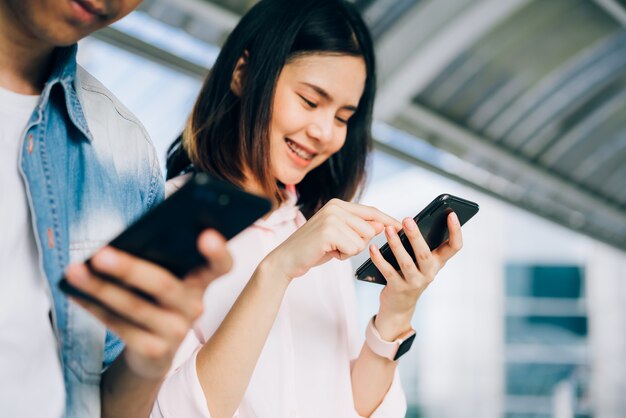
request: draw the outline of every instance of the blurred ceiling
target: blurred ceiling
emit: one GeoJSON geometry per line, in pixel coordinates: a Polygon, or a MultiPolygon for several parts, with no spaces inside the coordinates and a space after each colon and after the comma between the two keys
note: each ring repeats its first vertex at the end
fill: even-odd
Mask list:
{"type": "MultiPolygon", "coordinates": [[[[424,141],[448,154],[458,157],[464,164],[443,164],[413,152],[411,144],[396,145],[393,140],[376,141],[380,149],[470,185],[513,204],[626,251],[626,29],[626,0],[355,0],[375,38],[379,68],[379,89],[376,110],[377,120],[411,134],[416,148],[424,141]]],[[[248,0],[145,0],[140,10],[161,21],[178,28],[208,43],[220,46],[241,15],[256,1],[248,0]]],[[[206,69],[113,29],[108,29],[98,36],[152,58],[201,76],[206,69]]]]}

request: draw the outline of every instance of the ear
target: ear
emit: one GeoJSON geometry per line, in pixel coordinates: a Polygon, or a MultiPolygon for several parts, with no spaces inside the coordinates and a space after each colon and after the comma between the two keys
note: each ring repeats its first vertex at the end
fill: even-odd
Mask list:
{"type": "Polygon", "coordinates": [[[245,80],[248,61],[249,56],[249,52],[245,51],[243,55],[239,58],[234,69],[230,85],[230,89],[236,96],[240,97],[242,93],[245,80]]]}

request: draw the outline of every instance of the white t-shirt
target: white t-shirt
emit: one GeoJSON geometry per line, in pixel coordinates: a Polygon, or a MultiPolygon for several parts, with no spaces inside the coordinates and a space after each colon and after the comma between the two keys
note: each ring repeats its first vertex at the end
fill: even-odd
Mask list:
{"type": "Polygon", "coordinates": [[[54,335],[49,315],[51,308],[49,285],[45,279],[40,265],[25,186],[19,170],[19,156],[21,140],[27,123],[38,101],[38,96],[21,95],[0,88],[0,406],[0,415],[10,417],[58,418],[64,416],[65,392],[56,339],[54,335]]]}

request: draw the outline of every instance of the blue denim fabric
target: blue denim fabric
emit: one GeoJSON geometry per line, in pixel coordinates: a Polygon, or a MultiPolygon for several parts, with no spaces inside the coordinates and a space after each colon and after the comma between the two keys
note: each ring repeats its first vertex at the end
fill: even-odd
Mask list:
{"type": "Polygon", "coordinates": [[[20,167],[26,186],[41,263],[49,284],[53,305],[53,321],[58,342],[67,394],[66,418],[100,417],[100,377],[102,372],[119,354],[123,348],[121,342],[95,319],[70,301],[57,287],[67,263],[82,261],[140,215],[163,198],[163,182],[156,156],[143,128],[115,98],[76,64],[76,46],[56,50],[54,67],[25,131],[20,158],[20,167]],[[84,72],[86,83],[77,78],[77,72],[84,72]]]}

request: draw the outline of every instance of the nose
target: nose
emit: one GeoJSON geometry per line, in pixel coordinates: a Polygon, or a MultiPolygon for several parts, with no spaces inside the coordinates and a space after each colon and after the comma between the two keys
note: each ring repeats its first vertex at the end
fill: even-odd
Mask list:
{"type": "Polygon", "coordinates": [[[313,138],[323,143],[327,143],[332,141],[334,133],[334,115],[325,115],[320,112],[314,120],[309,124],[308,129],[308,134],[313,138]]]}

